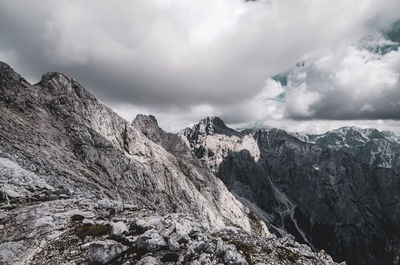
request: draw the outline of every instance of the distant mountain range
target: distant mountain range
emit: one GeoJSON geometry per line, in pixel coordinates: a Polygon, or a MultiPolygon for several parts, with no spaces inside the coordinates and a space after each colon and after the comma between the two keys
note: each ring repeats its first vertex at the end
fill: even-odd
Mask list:
{"type": "Polygon", "coordinates": [[[343,127],[318,135],[293,133],[294,136],[303,141],[313,143],[321,147],[325,147],[346,152],[351,154],[374,167],[392,168],[400,171],[400,137],[389,131],[381,131],[371,128],[364,129],[356,127],[343,127]]]}

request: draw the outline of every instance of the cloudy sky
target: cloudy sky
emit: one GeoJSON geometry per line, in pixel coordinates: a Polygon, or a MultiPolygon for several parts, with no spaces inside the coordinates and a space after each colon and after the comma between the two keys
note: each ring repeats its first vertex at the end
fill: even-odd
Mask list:
{"type": "Polygon", "coordinates": [[[400,14],[400,0],[261,0],[255,1],[233,0],[145,0],[141,1],[71,0],[60,1],[48,0],[25,1],[15,0],[0,0],[0,60],[6,62],[33,83],[37,82],[43,73],[51,71],[63,72],[73,77],[129,121],[138,113],[155,114],[164,130],[175,131],[193,123],[206,116],[219,116],[234,127],[277,127],[294,131],[319,132],[347,125],[388,129],[400,133],[400,14]]]}

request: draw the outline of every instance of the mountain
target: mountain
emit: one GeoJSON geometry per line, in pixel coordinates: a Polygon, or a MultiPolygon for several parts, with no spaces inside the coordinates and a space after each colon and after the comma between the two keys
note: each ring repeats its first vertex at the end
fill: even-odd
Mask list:
{"type": "MultiPolygon", "coordinates": [[[[281,235],[288,233],[294,235],[299,242],[306,243],[315,250],[324,249],[336,260],[344,260],[349,264],[398,264],[400,249],[400,199],[398,191],[400,190],[400,175],[391,169],[373,167],[348,153],[304,141],[282,130],[276,129],[247,130],[240,132],[227,128],[218,117],[204,119],[192,127],[186,129],[180,133],[192,150],[227,186],[230,191],[244,204],[265,221],[269,229],[276,234],[281,235]]],[[[371,131],[368,137],[373,138],[375,133],[371,131]]],[[[362,134],[359,139],[365,139],[362,134]]]]}
{"type": "Polygon", "coordinates": [[[293,135],[304,141],[310,142],[322,147],[328,147],[337,150],[341,150],[351,154],[374,167],[392,168],[400,171],[400,137],[389,131],[381,131],[371,128],[364,129],[356,127],[343,127],[338,129],[330,131],[320,135],[307,135],[295,134],[293,135]]]}
{"type": "Polygon", "coordinates": [[[309,247],[295,242],[292,236],[277,237],[270,233],[263,222],[229,192],[224,184],[196,156],[181,136],[164,132],[153,116],[139,115],[130,123],[123,119],[98,100],[75,80],[61,73],[45,73],[37,84],[30,84],[6,64],[0,63],[0,264],[201,264],[255,264],[261,262],[268,264],[289,264],[296,262],[303,264],[335,264],[325,252],[314,253],[309,247]]]}

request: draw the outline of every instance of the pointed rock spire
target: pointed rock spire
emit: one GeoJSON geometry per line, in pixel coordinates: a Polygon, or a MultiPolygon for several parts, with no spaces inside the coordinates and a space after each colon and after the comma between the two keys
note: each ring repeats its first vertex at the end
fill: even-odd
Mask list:
{"type": "Polygon", "coordinates": [[[240,132],[234,130],[234,129],[230,128],[225,124],[223,120],[218,117],[214,116],[210,116],[203,119],[197,124],[193,127],[192,131],[196,131],[203,134],[213,135],[216,134],[222,134],[230,136],[234,135],[239,136],[241,135],[240,132]]]}

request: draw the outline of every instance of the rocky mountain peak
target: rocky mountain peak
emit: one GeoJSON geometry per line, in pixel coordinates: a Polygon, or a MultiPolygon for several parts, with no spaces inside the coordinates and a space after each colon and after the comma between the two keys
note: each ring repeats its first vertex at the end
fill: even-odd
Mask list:
{"type": "Polygon", "coordinates": [[[87,100],[98,101],[90,92],[81,85],[74,79],[64,74],[56,72],[48,72],[43,75],[37,85],[48,89],[50,93],[54,96],[66,96],[81,100],[87,100]]]}
{"type": "Polygon", "coordinates": [[[400,143],[400,136],[391,131],[387,130],[383,130],[385,131],[381,131],[381,134],[386,138],[394,142],[400,143]]]}
{"type": "Polygon", "coordinates": [[[400,165],[398,144],[379,138],[379,130],[346,127],[317,136],[313,135],[290,134],[280,129],[261,129],[248,134],[242,133],[239,137],[216,134],[200,134],[202,122],[190,129],[184,132],[190,146],[198,158],[202,161],[227,185],[229,190],[244,204],[265,221],[271,231],[278,234],[291,233],[299,241],[307,244],[315,249],[325,249],[338,260],[344,260],[350,264],[398,264],[400,235],[395,228],[398,224],[400,199],[396,194],[400,185],[399,175],[395,171],[376,167],[395,167],[400,165]]]}
{"type": "Polygon", "coordinates": [[[217,116],[210,116],[206,117],[199,121],[199,123],[204,124],[211,124],[218,125],[222,127],[226,127],[226,126],[223,120],[217,116]]]}
{"type": "Polygon", "coordinates": [[[17,73],[7,64],[3,62],[0,61],[0,83],[2,86],[6,84],[21,83],[28,85],[29,83],[17,73]]]}
{"type": "Polygon", "coordinates": [[[136,128],[147,137],[153,141],[159,143],[159,142],[161,138],[164,133],[162,129],[158,126],[158,123],[156,119],[153,115],[138,114],[132,122],[131,125],[132,126],[136,128]]]}
{"type": "Polygon", "coordinates": [[[55,80],[53,79],[60,80],[62,79],[67,80],[73,80],[72,78],[62,73],[58,72],[48,72],[44,74],[43,74],[41,78],[41,81],[55,80]]]}
{"type": "Polygon", "coordinates": [[[159,129],[158,123],[156,118],[152,115],[141,114],[137,114],[137,115],[133,121],[131,123],[139,127],[143,127],[150,128],[159,129]]]}
{"type": "Polygon", "coordinates": [[[373,128],[362,128],[355,126],[345,126],[331,131],[331,133],[335,133],[342,136],[350,136],[348,137],[356,136],[360,136],[364,138],[371,138],[369,137],[376,138],[382,138],[381,134],[377,129],[373,128]]]}
{"type": "Polygon", "coordinates": [[[2,78],[6,78],[8,77],[7,75],[11,73],[11,75],[13,75],[18,76],[18,75],[9,65],[5,63],[0,61],[0,73],[2,78]]]}
{"type": "Polygon", "coordinates": [[[379,167],[390,168],[400,170],[400,137],[389,131],[380,131],[374,128],[361,128],[354,126],[346,126],[318,135],[307,135],[295,133],[291,135],[301,140],[312,143],[324,148],[328,147],[335,150],[341,150],[350,154],[373,166],[379,167]]]}
{"type": "Polygon", "coordinates": [[[201,134],[205,134],[210,135],[219,134],[231,136],[234,135],[239,136],[242,134],[241,133],[232,129],[227,126],[226,125],[223,120],[218,117],[214,116],[210,116],[203,119],[197,124],[193,127],[194,131],[201,134]]]}

